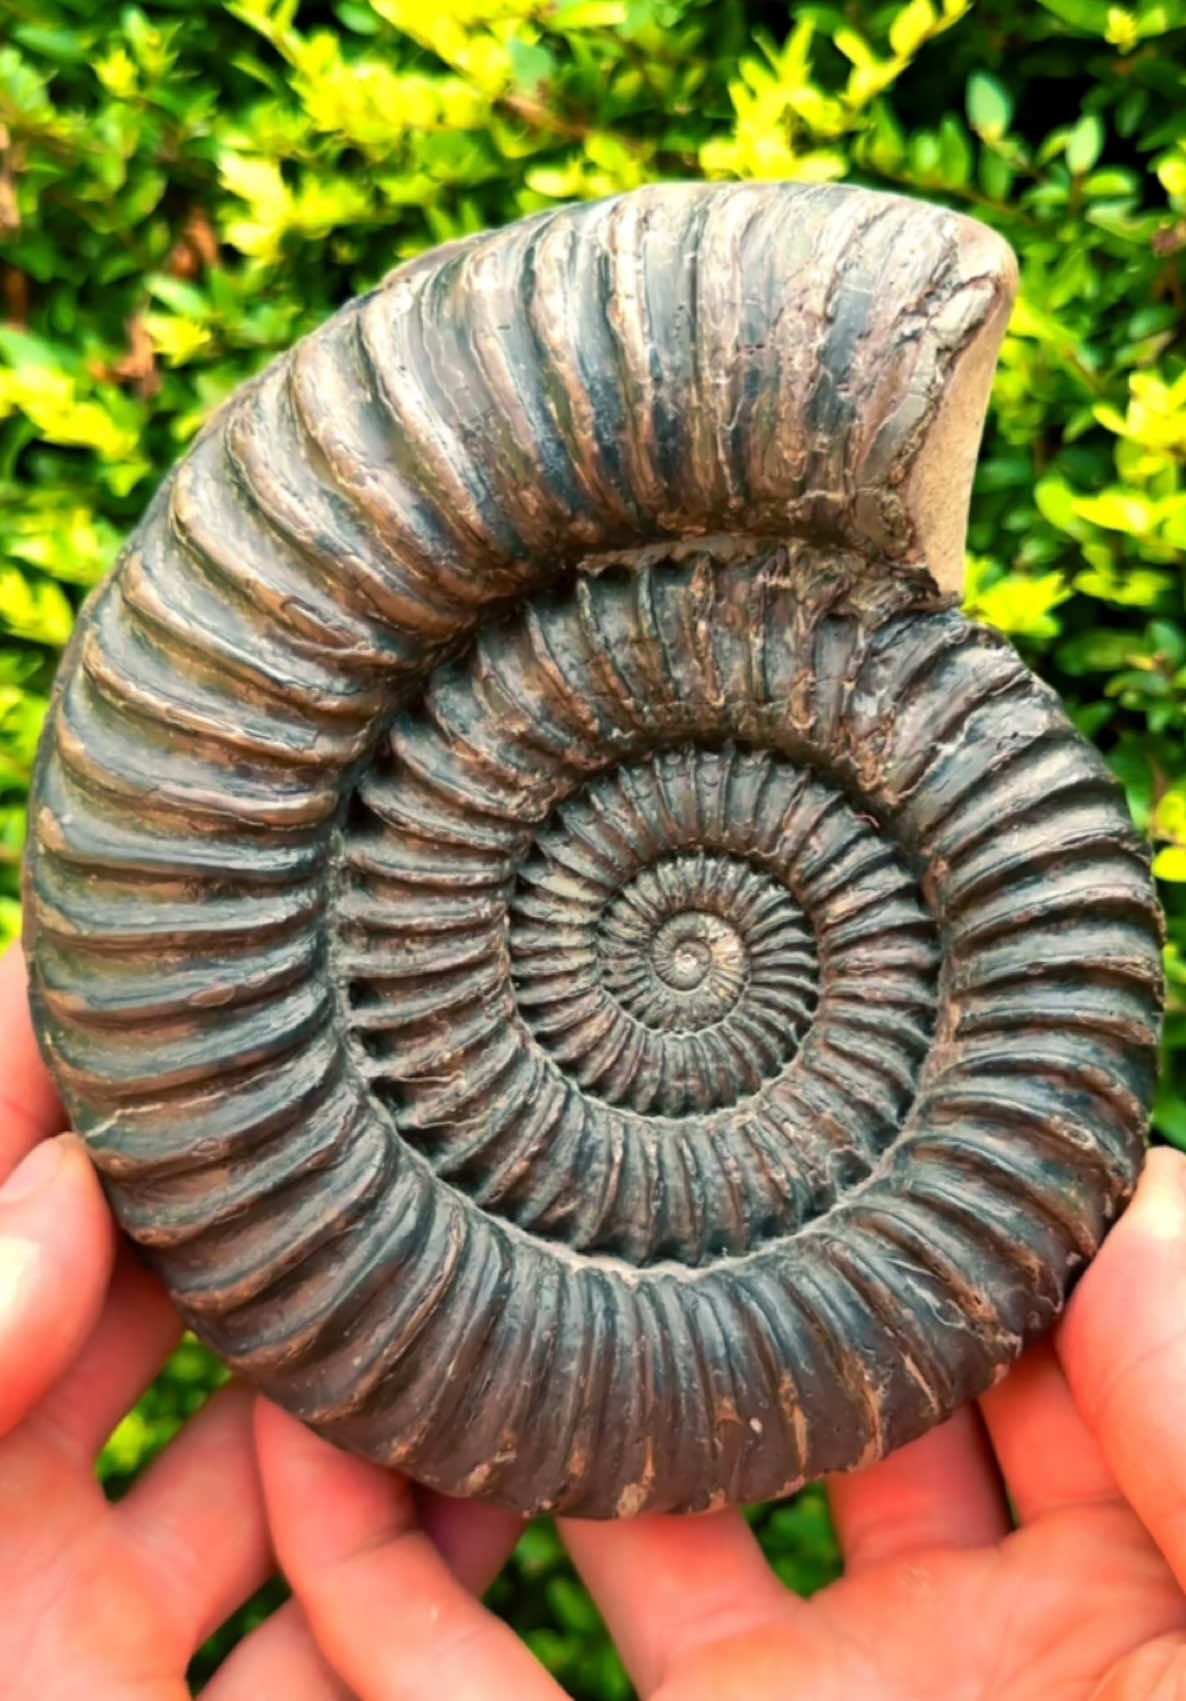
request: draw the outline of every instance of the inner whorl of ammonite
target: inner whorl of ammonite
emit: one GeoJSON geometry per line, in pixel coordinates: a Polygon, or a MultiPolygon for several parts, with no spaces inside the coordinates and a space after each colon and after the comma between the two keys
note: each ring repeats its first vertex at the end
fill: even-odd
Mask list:
{"type": "Polygon", "coordinates": [[[692,1032],[712,1028],[731,1015],[746,991],[750,1005],[770,1012],[770,1025],[794,1047],[816,1001],[817,958],[810,929],[789,892],[739,859],[698,854],[660,859],[630,881],[613,901],[604,907],[597,929],[598,973],[603,984],[623,1009],[647,1027],[692,1032]]]}
{"type": "MultiPolygon", "coordinates": [[[[435,673],[362,780],[344,834],[337,937],[357,1055],[373,1092],[403,1138],[485,1212],[583,1253],[609,1253],[638,1265],[666,1259],[690,1265],[744,1254],[821,1216],[870,1170],[903,1126],[936,1028],[938,932],[908,858],[889,829],[794,736],[789,701],[759,703],[756,678],[747,690],[700,690],[694,604],[704,591],[705,561],[612,573],[534,602],[435,673]],[[644,608],[662,637],[662,661],[639,641],[644,608]]],[[[759,591],[761,570],[727,569],[742,599],[759,591]]]]}
{"type": "MultiPolygon", "coordinates": [[[[564,811],[537,842],[518,878],[511,906],[510,946],[516,1002],[527,1027],[585,1092],[644,1113],[676,1116],[721,1108],[753,1093],[794,1055],[818,1000],[818,955],[812,928],[785,877],[737,856],[713,850],[671,852],[655,847],[664,829],[631,815],[626,799],[657,800],[657,776],[646,763],[622,778],[613,775],[564,811]],[[617,837],[597,837],[596,820],[616,805],[617,837]]],[[[698,753],[684,749],[676,758],[683,766],[685,819],[666,828],[678,844],[693,832],[698,753]]]]}

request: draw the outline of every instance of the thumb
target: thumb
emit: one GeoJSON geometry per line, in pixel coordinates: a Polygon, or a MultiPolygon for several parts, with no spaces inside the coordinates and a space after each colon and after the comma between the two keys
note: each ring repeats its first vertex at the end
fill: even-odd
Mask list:
{"type": "Polygon", "coordinates": [[[1186,1439],[1182,1424],[1186,1383],[1186,1155],[1166,1147],[1151,1151],[1135,1195],[1076,1289],[1054,1341],[1073,1396],[1099,1444],[1116,1483],[1167,1559],[1180,1584],[1186,1587],[1186,1439]]]}
{"type": "Polygon", "coordinates": [[[81,1141],[75,1135],[65,1135],[38,1144],[0,1187],[0,1436],[20,1422],[67,1369],[95,1324],[105,1296],[114,1250],[114,1230],[97,1178],[81,1141]]]}

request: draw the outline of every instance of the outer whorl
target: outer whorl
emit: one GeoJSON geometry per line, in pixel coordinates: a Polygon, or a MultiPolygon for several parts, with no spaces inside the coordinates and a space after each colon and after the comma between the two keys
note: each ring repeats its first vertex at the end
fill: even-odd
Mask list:
{"type": "Polygon", "coordinates": [[[1135,1183],[1153,1080],[1160,994],[1159,931],[1144,852],[1102,763],[1008,646],[955,612],[966,495],[1011,273],[1007,250],[969,220],[893,197],[840,187],[669,185],[536,217],[426,255],[341,312],[233,398],[162,488],[114,573],[86,608],[62,671],[37,768],[26,892],[34,1011],[45,1052],[124,1225],[164,1276],[186,1319],[239,1369],[334,1440],[450,1491],[597,1516],[769,1497],[908,1441],[986,1387],[1048,1322],[1135,1183]]]}

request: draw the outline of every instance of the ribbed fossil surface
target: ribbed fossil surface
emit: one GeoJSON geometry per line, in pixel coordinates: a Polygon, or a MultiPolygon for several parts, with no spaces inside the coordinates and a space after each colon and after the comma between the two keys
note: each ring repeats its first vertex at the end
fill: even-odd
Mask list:
{"type": "Polygon", "coordinates": [[[62,672],[38,767],[26,892],[35,1017],[51,1064],[124,1224],[162,1273],[187,1320],[245,1374],[336,1441],[451,1491],[598,1516],[768,1497],[911,1439],[987,1386],[1052,1317],[1134,1185],[1153,1085],[1160,1000],[1159,929],[1145,854],[1104,765],[1008,645],[956,613],[949,589],[983,393],[983,338],[1008,306],[1007,262],[988,233],[948,213],[844,187],[668,185],[469,239],[400,269],[241,391],[177,468],[83,618],[62,672]]]}

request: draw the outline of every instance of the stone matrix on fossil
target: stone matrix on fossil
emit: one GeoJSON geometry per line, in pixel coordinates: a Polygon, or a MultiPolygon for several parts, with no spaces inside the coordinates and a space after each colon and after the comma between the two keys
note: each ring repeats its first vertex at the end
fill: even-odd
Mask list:
{"type": "Polygon", "coordinates": [[[1102,762],[1007,644],[957,613],[967,494],[1013,263],[995,236],[952,213],[856,188],[675,184],[537,216],[426,255],[350,305],[231,400],[162,488],[112,576],[90,601],[62,670],[37,770],[26,890],[33,1005],[44,1050],[125,1227],[164,1276],[186,1320],[238,1369],[333,1440],[452,1492],[596,1517],[770,1497],[912,1439],[991,1383],[1050,1319],[1135,1184],[1153,1083],[1160,998],[1159,928],[1144,851],[1102,762]]]}

